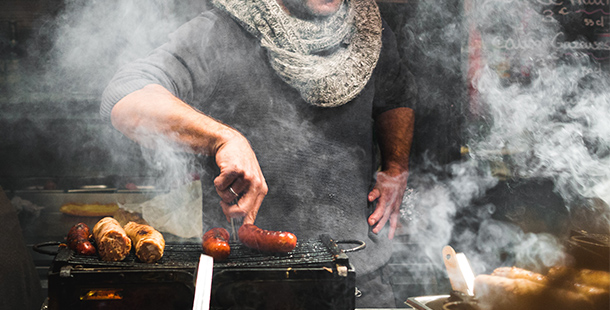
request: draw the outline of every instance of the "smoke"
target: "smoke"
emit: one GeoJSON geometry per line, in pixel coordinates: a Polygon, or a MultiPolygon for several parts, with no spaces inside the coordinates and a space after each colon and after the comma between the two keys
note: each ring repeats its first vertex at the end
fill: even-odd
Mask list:
{"type": "MultiPolygon", "coordinates": [[[[549,1],[481,0],[465,2],[460,26],[455,25],[455,13],[436,1],[420,3],[416,18],[407,26],[413,35],[409,47],[423,50],[428,63],[442,63],[447,68],[454,68],[453,75],[461,74],[472,89],[465,112],[467,121],[464,144],[469,152],[462,161],[445,165],[431,161],[423,164],[422,173],[410,184],[416,188],[405,196],[403,216],[411,239],[421,244],[427,255],[441,267],[440,250],[446,243],[467,254],[477,274],[504,265],[515,265],[536,270],[569,262],[563,242],[569,229],[581,228],[608,234],[610,162],[610,104],[607,65],[610,46],[596,37],[574,34],[561,15],[554,15],[562,8],[549,1]],[[482,199],[501,181],[506,182],[510,195],[517,193],[511,182],[535,183],[547,179],[553,186],[546,192],[540,191],[535,199],[528,195],[523,201],[511,200],[515,205],[512,211],[502,210],[501,202],[482,199]],[[448,42],[467,48],[470,57],[450,57],[436,42],[448,42]],[[545,232],[543,217],[553,212],[566,213],[568,219],[560,218],[545,232]],[[552,193],[565,202],[551,211],[545,202],[552,193]],[[465,35],[455,38],[438,35],[439,31],[446,34],[460,33],[460,27],[465,35]],[[439,20],[449,22],[438,27],[439,20]],[[425,40],[434,37],[442,40],[425,40]]],[[[573,1],[562,9],[572,12],[569,22],[574,23],[577,10],[593,11],[598,8],[581,6],[573,1]]],[[[438,93],[439,84],[427,84],[424,91],[438,93]]],[[[608,26],[597,30],[608,32],[608,26]]]]}
{"type": "MultiPolygon", "coordinates": [[[[543,179],[552,181],[554,192],[566,201],[564,208],[581,223],[607,230],[610,225],[608,205],[610,201],[610,78],[602,64],[607,63],[608,44],[571,32],[556,19],[561,8],[552,6],[551,1],[501,0],[474,0],[465,2],[432,0],[405,7],[416,11],[394,12],[394,17],[407,19],[404,27],[396,30],[402,53],[418,80],[419,100],[417,111],[447,113],[454,101],[464,101],[463,115],[443,115],[448,123],[462,117],[467,121],[465,131],[460,133],[469,151],[462,161],[445,164],[428,157],[414,172],[403,208],[404,230],[440,268],[442,264],[441,248],[450,242],[457,250],[466,252],[476,272],[482,272],[501,265],[515,264],[538,270],[565,261],[563,245],[557,237],[548,233],[527,231],[522,225],[496,219],[502,208],[495,202],[481,201],[488,191],[500,183],[498,167],[502,167],[503,178],[528,180],[543,179]],[[455,91],[472,86],[474,96],[455,96],[455,91]],[[478,53],[476,61],[468,58],[478,53]]],[[[96,105],[101,92],[119,66],[145,55],[166,40],[168,34],[203,10],[204,1],[122,0],[67,0],[55,18],[41,22],[40,32],[28,45],[29,52],[45,70],[26,79],[11,91],[40,92],[56,91],[73,98],[92,97],[96,105]]],[[[198,160],[169,144],[157,150],[140,150],[149,167],[160,173],[159,184],[175,181],[177,185],[187,180],[198,160]]],[[[539,201],[529,201],[519,219],[526,218],[539,201]]],[[[117,134],[109,134],[107,147],[116,148],[117,134]]],[[[292,126],[288,115],[277,127],[284,128],[292,126]]],[[[302,147],[306,149],[308,128],[304,129],[302,147]]],[[[118,151],[111,154],[118,163],[124,154],[118,151]]],[[[74,107],[67,104],[55,108],[69,112],[74,107]]],[[[565,4],[574,13],[579,4],[565,4]]],[[[575,13],[562,18],[577,18],[575,13]]]]}
{"type": "Polygon", "coordinates": [[[50,88],[61,87],[63,91],[79,94],[91,93],[99,94],[120,65],[146,55],[153,49],[167,40],[167,36],[183,23],[201,12],[203,4],[192,1],[147,1],[143,0],[113,1],[93,1],[69,0],[64,2],[63,8],[54,19],[41,27],[41,32],[37,40],[48,40],[52,42],[49,51],[39,51],[45,59],[44,65],[46,70],[42,81],[50,88]]]}

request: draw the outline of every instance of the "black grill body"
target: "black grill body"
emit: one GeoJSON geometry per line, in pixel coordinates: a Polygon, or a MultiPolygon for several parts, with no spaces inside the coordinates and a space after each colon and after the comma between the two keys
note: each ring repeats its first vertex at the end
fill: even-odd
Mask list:
{"type": "MultiPolygon", "coordinates": [[[[355,272],[346,255],[339,249],[331,238],[323,235],[319,240],[300,241],[292,252],[285,254],[275,254],[261,253],[237,243],[231,243],[231,254],[226,261],[214,263],[212,286],[211,310],[236,309],[260,310],[289,309],[321,309],[346,310],[355,308],[355,272]]],[[[49,309],[192,309],[194,296],[196,271],[202,249],[200,244],[194,243],[166,244],[164,257],[155,264],[140,263],[133,253],[120,262],[105,262],[94,256],[77,255],[67,248],[61,247],[49,270],[49,309]]]]}

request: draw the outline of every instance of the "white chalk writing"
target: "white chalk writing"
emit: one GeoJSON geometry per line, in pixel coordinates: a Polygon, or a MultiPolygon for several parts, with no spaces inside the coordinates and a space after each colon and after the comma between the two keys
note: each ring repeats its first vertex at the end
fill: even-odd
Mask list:
{"type": "Polygon", "coordinates": [[[559,32],[551,39],[518,38],[512,38],[494,37],[491,42],[492,46],[497,49],[512,50],[521,50],[536,49],[548,47],[564,50],[593,50],[610,51],[610,42],[598,41],[589,42],[583,41],[564,41],[564,32],[559,32]]]}

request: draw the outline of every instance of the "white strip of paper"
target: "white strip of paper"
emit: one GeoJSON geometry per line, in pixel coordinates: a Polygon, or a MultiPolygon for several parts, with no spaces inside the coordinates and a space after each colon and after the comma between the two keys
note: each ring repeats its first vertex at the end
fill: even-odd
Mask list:
{"type": "Polygon", "coordinates": [[[194,301],[193,306],[193,310],[209,310],[210,306],[211,290],[212,286],[213,266],[213,258],[207,255],[201,254],[197,270],[195,289],[194,301]]]}

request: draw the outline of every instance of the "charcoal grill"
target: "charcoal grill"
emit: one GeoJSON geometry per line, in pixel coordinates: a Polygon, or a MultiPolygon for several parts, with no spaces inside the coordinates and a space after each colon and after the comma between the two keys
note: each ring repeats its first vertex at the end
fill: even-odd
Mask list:
{"type": "MultiPolygon", "coordinates": [[[[336,241],[327,235],[322,235],[317,239],[300,241],[292,252],[285,254],[267,254],[250,249],[238,243],[231,243],[231,254],[226,261],[214,263],[212,286],[211,310],[232,309],[259,309],[263,310],[283,309],[355,309],[355,272],[346,253],[363,248],[365,243],[358,241],[336,241]],[[339,243],[358,243],[357,247],[346,250],[339,248],[339,243]]],[[[60,247],[49,270],[49,309],[192,309],[193,304],[196,269],[202,249],[200,243],[171,243],[166,245],[164,257],[155,264],[141,263],[132,252],[121,262],[105,262],[94,256],[77,255],[66,247],[60,247]]]]}

